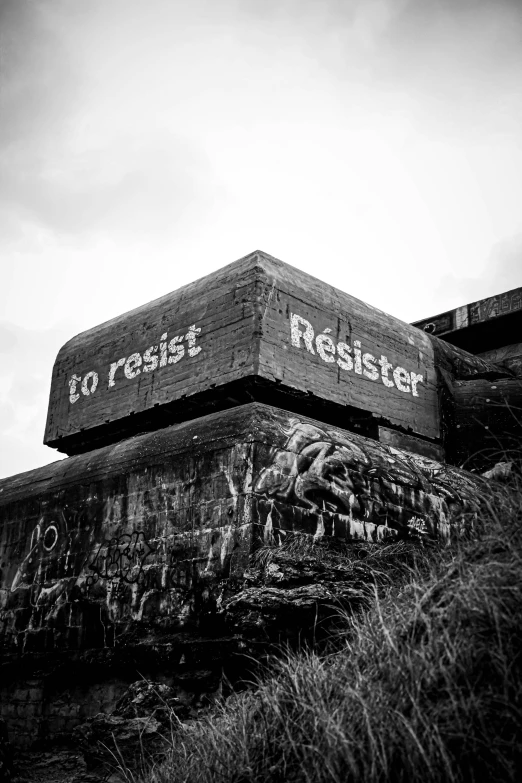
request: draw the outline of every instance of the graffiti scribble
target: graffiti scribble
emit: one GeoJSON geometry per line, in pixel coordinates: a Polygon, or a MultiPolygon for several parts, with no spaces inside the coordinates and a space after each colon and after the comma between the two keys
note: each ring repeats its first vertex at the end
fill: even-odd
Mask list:
{"type": "Polygon", "coordinates": [[[99,546],[89,567],[98,577],[111,580],[119,579],[129,584],[139,582],[146,559],[154,550],[150,545],[142,531],[135,531],[131,534],[124,534],[119,537],[103,541],[99,546]]]}

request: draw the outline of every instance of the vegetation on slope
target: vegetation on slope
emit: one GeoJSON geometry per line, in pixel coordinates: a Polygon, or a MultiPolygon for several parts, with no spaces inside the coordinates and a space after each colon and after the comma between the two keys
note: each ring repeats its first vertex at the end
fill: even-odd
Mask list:
{"type": "Polygon", "coordinates": [[[149,773],[148,783],[255,783],[263,781],[311,783],[361,781],[365,783],[399,781],[516,781],[522,769],[522,488],[499,489],[484,518],[482,532],[473,540],[462,541],[431,554],[429,570],[425,558],[385,589],[375,587],[368,609],[354,617],[346,616],[334,650],[325,655],[306,650],[274,660],[272,672],[254,688],[232,697],[207,718],[175,730],[171,756],[149,773]]]}

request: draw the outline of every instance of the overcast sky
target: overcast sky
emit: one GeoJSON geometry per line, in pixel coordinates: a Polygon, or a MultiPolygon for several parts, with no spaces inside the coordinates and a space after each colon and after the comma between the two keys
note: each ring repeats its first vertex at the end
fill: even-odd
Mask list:
{"type": "Polygon", "coordinates": [[[522,284],[522,0],[0,0],[0,234],[1,252],[0,321],[0,477],[33,468],[60,456],[42,444],[52,366],[59,347],[76,333],[159,296],[259,248],[409,322],[522,284]]]}

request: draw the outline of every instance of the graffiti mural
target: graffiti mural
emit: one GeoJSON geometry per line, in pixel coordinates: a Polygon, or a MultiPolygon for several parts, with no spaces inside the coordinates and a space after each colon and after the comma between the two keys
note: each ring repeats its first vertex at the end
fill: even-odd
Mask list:
{"type": "MultiPolygon", "coordinates": [[[[452,522],[466,514],[474,515],[478,509],[477,484],[460,471],[446,467],[429,459],[397,450],[359,436],[310,424],[297,419],[290,419],[284,433],[286,440],[284,447],[272,449],[269,463],[261,472],[254,491],[272,503],[265,524],[271,527],[274,521],[274,504],[285,504],[300,509],[315,520],[315,535],[339,534],[343,526],[333,525],[332,516],[345,523],[343,537],[379,540],[387,537],[448,536],[452,522]]],[[[285,514],[280,505],[275,509],[283,531],[285,514]]]]}
{"type": "Polygon", "coordinates": [[[229,579],[242,579],[252,551],[261,538],[279,540],[289,531],[352,540],[385,540],[389,538],[447,536],[462,516],[471,521],[478,508],[477,478],[425,458],[399,451],[372,440],[264,406],[253,405],[215,417],[223,431],[196,422],[181,429],[183,451],[176,453],[176,428],[172,428],[172,440],[148,433],[119,446],[71,459],[64,479],[63,463],[37,470],[26,479],[31,495],[19,490],[20,479],[0,483],[0,644],[22,651],[110,646],[129,633],[133,638],[157,628],[161,636],[170,628],[175,632],[216,610],[217,596],[229,579]],[[38,493],[38,479],[45,476],[45,491],[38,493]],[[206,449],[201,446],[204,436],[210,443],[206,449]]]}

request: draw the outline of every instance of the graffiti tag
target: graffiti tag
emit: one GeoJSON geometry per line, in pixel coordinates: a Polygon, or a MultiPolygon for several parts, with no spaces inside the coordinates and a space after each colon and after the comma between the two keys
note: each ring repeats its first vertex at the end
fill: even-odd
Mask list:
{"type": "Polygon", "coordinates": [[[99,545],[94,557],[88,567],[97,577],[109,580],[119,579],[129,584],[137,583],[141,577],[145,561],[154,551],[142,531],[135,531],[131,534],[124,534],[119,537],[104,541],[99,545]]]}

